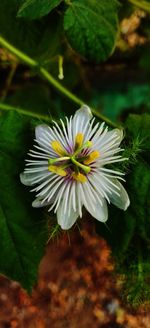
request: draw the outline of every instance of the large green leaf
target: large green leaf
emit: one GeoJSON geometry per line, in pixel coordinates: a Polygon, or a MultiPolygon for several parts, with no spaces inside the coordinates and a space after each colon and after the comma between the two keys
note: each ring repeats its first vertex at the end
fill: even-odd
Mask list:
{"type": "Polygon", "coordinates": [[[17,18],[16,16],[19,8],[22,3],[22,0],[4,0],[0,2],[0,34],[4,37],[11,43],[15,46],[31,56],[38,57],[44,55],[49,58],[54,55],[57,48],[60,44],[60,34],[61,34],[60,30],[61,19],[58,23],[58,16],[51,14],[49,20],[48,18],[42,19],[40,21],[32,22],[23,20],[25,19],[17,18]]]}
{"type": "Polygon", "coordinates": [[[66,11],[64,18],[64,28],[68,39],[72,47],[79,53],[87,58],[96,62],[99,62],[106,59],[110,55],[114,48],[117,35],[118,27],[118,19],[117,14],[118,4],[116,0],[79,0],[73,0],[70,4],[69,8],[66,11]]]}
{"type": "Polygon", "coordinates": [[[47,14],[61,3],[62,0],[26,0],[22,5],[19,10],[18,13],[18,17],[24,17],[28,19],[36,19],[41,17],[47,14]]]}
{"type": "Polygon", "coordinates": [[[30,128],[29,119],[14,112],[10,112],[5,115],[1,115],[0,120],[0,165],[1,177],[0,200],[0,271],[12,279],[19,281],[26,290],[31,291],[32,288],[36,281],[37,277],[39,263],[44,253],[44,249],[47,236],[47,232],[46,223],[42,216],[41,212],[36,210],[32,209],[31,204],[32,199],[31,195],[25,187],[20,184],[19,173],[24,169],[24,161],[25,155],[29,146],[32,142],[29,137],[30,135],[30,128]]]}

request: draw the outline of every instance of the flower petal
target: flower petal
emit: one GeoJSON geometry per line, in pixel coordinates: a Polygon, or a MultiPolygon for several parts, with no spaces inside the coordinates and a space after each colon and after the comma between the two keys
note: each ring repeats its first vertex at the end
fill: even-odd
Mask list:
{"type": "Polygon", "coordinates": [[[123,138],[123,130],[115,129],[112,130],[107,132],[106,129],[105,130],[98,139],[94,142],[94,146],[97,147],[98,150],[101,151],[101,155],[107,151],[107,152],[111,149],[116,149],[120,144],[123,138]]]}
{"type": "Polygon", "coordinates": [[[20,175],[20,179],[21,183],[27,186],[32,186],[33,185],[33,181],[32,183],[34,177],[38,177],[37,173],[31,173],[33,174],[27,173],[22,172],[20,175]]]}
{"type": "Polygon", "coordinates": [[[75,142],[75,138],[77,134],[78,133],[82,133],[88,125],[92,117],[92,114],[90,109],[87,105],[83,105],[80,109],[76,111],[72,121],[72,128],[73,138],[75,142]]]}
{"type": "Polygon", "coordinates": [[[58,223],[61,227],[63,230],[67,230],[71,228],[77,219],[79,215],[78,211],[74,211],[72,206],[70,209],[70,211],[66,211],[64,214],[64,202],[62,201],[58,208],[57,213],[57,217],[58,223]]]}
{"type": "Polygon", "coordinates": [[[128,195],[125,189],[121,183],[116,179],[112,179],[112,182],[116,184],[120,189],[121,190],[117,192],[121,195],[120,196],[114,193],[113,193],[110,195],[109,196],[110,201],[116,206],[119,208],[125,210],[123,211],[127,210],[127,209],[130,204],[129,196],[128,195]]]}
{"type": "Polygon", "coordinates": [[[79,118],[80,120],[85,122],[89,121],[92,117],[91,109],[86,105],[83,105],[80,109],[76,111],[74,117],[75,119],[79,118]]]}
{"type": "Polygon", "coordinates": [[[94,209],[90,206],[88,205],[87,207],[87,203],[86,201],[86,205],[85,207],[90,214],[96,219],[99,221],[104,222],[106,222],[108,218],[108,213],[107,204],[105,200],[106,199],[101,199],[102,203],[102,206],[100,202],[96,201],[96,203],[94,205],[94,209]]]}
{"type": "Polygon", "coordinates": [[[41,125],[39,125],[35,128],[35,132],[36,140],[40,142],[40,140],[43,136],[45,133],[46,130],[49,134],[50,132],[48,125],[44,124],[41,125]]]}
{"type": "Polygon", "coordinates": [[[117,141],[118,147],[122,141],[124,137],[123,129],[114,129],[114,131],[116,132],[118,139],[117,141]]]}
{"type": "Polygon", "coordinates": [[[52,202],[51,201],[49,202],[46,201],[42,203],[42,198],[41,197],[37,197],[32,203],[32,207],[37,208],[38,208],[50,205],[52,202]]]}

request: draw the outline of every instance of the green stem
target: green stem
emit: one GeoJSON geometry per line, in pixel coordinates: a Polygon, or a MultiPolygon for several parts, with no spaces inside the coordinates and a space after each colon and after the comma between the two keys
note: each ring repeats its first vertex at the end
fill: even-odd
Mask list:
{"type": "MultiPolygon", "coordinates": [[[[86,103],[71,92],[66,88],[59,83],[44,67],[40,66],[38,62],[22,52],[16,48],[7,41],[1,36],[0,37],[0,45],[1,45],[18,58],[29,66],[35,69],[36,68],[38,73],[43,77],[52,85],[59,91],[69,99],[75,103],[80,106],[81,106],[86,103]]],[[[95,109],[92,109],[93,114],[99,118],[100,119],[104,121],[113,128],[116,127],[120,128],[120,126],[119,126],[100,113],[100,112],[95,109]]],[[[36,114],[34,113],[30,114],[29,115],[36,117],[36,114]]],[[[24,113],[25,115],[27,114],[25,113],[24,113]]]]}
{"type": "Polygon", "coordinates": [[[114,128],[122,129],[122,126],[112,121],[108,118],[102,114],[97,110],[93,108],[92,109],[92,113],[101,120],[105,122],[110,126],[114,128]]]}
{"type": "Polygon", "coordinates": [[[147,2],[149,1],[139,0],[128,0],[130,3],[146,11],[150,12],[150,3],[147,2]]]}
{"type": "Polygon", "coordinates": [[[35,67],[37,66],[37,62],[31,58],[27,55],[22,52],[16,48],[8,42],[1,36],[0,37],[0,44],[10,52],[20,59],[25,63],[30,66],[35,67]]]}
{"type": "Polygon", "coordinates": [[[18,107],[15,107],[8,104],[2,103],[0,101],[0,110],[7,111],[14,111],[20,114],[21,114],[42,120],[49,122],[51,122],[52,121],[50,117],[50,116],[43,115],[38,113],[29,111],[29,110],[18,107]]]}
{"type": "Polygon", "coordinates": [[[57,224],[56,225],[53,229],[52,227],[52,232],[51,232],[47,242],[48,245],[49,241],[55,237],[56,237],[60,230],[60,226],[61,225],[57,224]]]}
{"type": "Polygon", "coordinates": [[[80,99],[75,95],[72,93],[67,89],[60,84],[62,83],[60,83],[54,78],[53,77],[45,68],[41,67],[40,66],[39,71],[43,77],[59,91],[63,94],[68,98],[78,105],[81,106],[84,104],[86,103],[80,99]]]}
{"type": "Polygon", "coordinates": [[[14,76],[16,71],[17,65],[17,63],[12,63],[10,70],[10,71],[6,80],[5,88],[4,89],[2,93],[1,100],[2,101],[4,101],[7,95],[12,82],[14,76]]]}

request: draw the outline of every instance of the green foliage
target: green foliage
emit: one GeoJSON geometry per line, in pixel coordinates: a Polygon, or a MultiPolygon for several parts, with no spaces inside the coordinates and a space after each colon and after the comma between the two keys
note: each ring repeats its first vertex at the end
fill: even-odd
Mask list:
{"type": "Polygon", "coordinates": [[[53,107],[50,95],[50,91],[48,87],[40,83],[35,85],[35,84],[30,83],[30,84],[23,87],[18,90],[6,99],[6,102],[11,104],[17,108],[19,106],[25,109],[29,112],[31,111],[37,113],[37,117],[39,113],[39,117],[40,119],[40,115],[47,117],[47,116],[51,117],[51,108],[53,108],[53,107]]]}
{"type": "Polygon", "coordinates": [[[15,108],[19,110],[19,108],[23,108],[26,112],[26,115],[29,116],[36,115],[36,116],[41,124],[45,121],[49,123],[51,123],[53,119],[57,120],[64,117],[67,112],[63,110],[61,104],[57,103],[57,97],[53,99],[50,89],[45,85],[41,83],[37,83],[36,85],[33,83],[29,83],[29,85],[24,86],[15,92],[10,96],[6,98],[7,105],[10,104],[15,108]]]}
{"type": "Polygon", "coordinates": [[[49,20],[45,19],[46,20],[41,20],[37,22],[30,22],[16,17],[19,7],[22,3],[22,0],[4,0],[0,2],[0,34],[4,37],[15,46],[22,50],[26,53],[36,57],[39,57],[46,54],[49,56],[54,54],[59,42],[59,46],[61,42],[60,28],[61,20],[58,21],[58,17],[51,15],[49,20]]]}
{"type": "MultiPolygon", "coordinates": [[[[131,203],[127,211],[123,213],[118,208],[110,208],[110,217],[108,223],[108,227],[97,223],[97,230],[108,242],[111,245],[112,251],[116,259],[116,267],[119,273],[123,274],[124,280],[124,295],[128,301],[135,305],[148,300],[150,295],[150,288],[148,288],[147,278],[150,274],[150,258],[149,254],[150,240],[150,200],[149,196],[150,190],[150,171],[149,167],[150,161],[147,153],[150,149],[150,115],[146,114],[142,115],[130,115],[126,122],[126,137],[133,139],[132,145],[137,144],[137,135],[140,141],[139,146],[140,147],[139,151],[143,150],[137,158],[134,153],[130,161],[129,157],[129,164],[130,172],[127,177],[127,184],[126,188],[129,194],[131,203]]],[[[138,153],[137,148],[136,146],[136,153],[138,153]]]]}
{"type": "MultiPolygon", "coordinates": [[[[91,104],[95,107],[103,108],[103,114],[108,117],[114,121],[118,121],[116,120],[122,117],[120,116],[128,112],[139,113],[142,107],[146,107],[150,110],[150,90],[149,83],[137,84],[131,83],[131,82],[124,84],[124,81],[114,85],[110,80],[104,84],[102,88],[94,88],[93,93],[91,99],[91,104]]],[[[148,59],[150,55],[148,51],[148,59]]]]}
{"type": "Polygon", "coordinates": [[[3,67],[0,80],[1,86],[5,99],[0,99],[0,109],[10,112],[4,115],[0,112],[0,162],[1,178],[0,201],[0,245],[1,249],[0,264],[0,269],[5,275],[20,282],[29,292],[36,281],[39,262],[43,254],[47,238],[51,239],[59,234],[60,228],[54,220],[47,214],[43,216],[43,211],[31,209],[32,195],[27,188],[20,183],[19,174],[24,168],[24,159],[33,139],[35,125],[57,119],[72,115],[75,109],[84,102],[72,93],[78,94],[93,108],[97,116],[112,126],[116,125],[107,118],[117,121],[118,116],[122,122],[129,111],[135,115],[128,115],[125,125],[124,156],[130,160],[118,163],[119,169],[127,172],[127,181],[126,186],[132,203],[126,213],[112,206],[109,207],[109,219],[107,225],[97,224],[97,231],[110,243],[116,262],[116,269],[124,278],[124,297],[133,304],[138,304],[149,299],[150,291],[148,284],[150,273],[150,211],[149,191],[150,187],[149,159],[150,141],[150,119],[148,114],[136,115],[148,111],[150,107],[149,84],[149,47],[148,43],[150,34],[148,13],[143,17],[141,11],[135,13],[136,7],[149,12],[150,1],[124,0],[26,0],[2,0],[0,4],[0,45],[17,57],[18,61],[14,61],[4,49],[0,49],[0,59],[4,65],[8,65],[3,78],[3,67]],[[130,46],[129,38],[144,36],[144,46],[130,46]],[[127,17],[130,32],[127,25],[124,33],[119,34],[119,21],[127,17]],[[61,68],[64,78],[61,85],[57,80],[61,68]],[[19,60],[29,66],[33,71],[24,65],[20,65],[19,60]],[[16,71],[11,70],[14,63],[17,67],[16,71]],[[60,94],[48,86],[54,86],[60,94]],[[75,105],[71,106],[68,99],[73,101],[75,105]],[[47,237],[47,224],[50,231],[47,237]],[[64,86],[68,87],[72,91],[66,90],[64,86]],[[67,96],[66,101],[61,94],[67,96]],[[75,51],[70,51],[70,45],[75,51]],[[34,58],[28,58],[25,53],[34,58]],[[105,64],[94,65],[101,62],[105,64]],[[126,47],[120,48],[125,43],[126,47]]]}
{"type": "Polygon", "coordinates": [[[29,119],[13,112],[10,112],[4,115],[1,115],[0,120],[0,165],[1,177],[0,200],[0,247],[1,251],[0,256],[0,271],[12,279],[19,281],[25,289],[26,289],[30,292],[36,281],[37,277],[39,263],[43,255],[47,236],[46,229],[46,221],[43,219],[40,211],[33,210],[31,207],[31,198],[29,192],[22,186],[19,179],[19,175],[24,167],[24,158],[30,143],[29,137],[30,127],[29,119]]]}
{"type": "Polygon", "coordinates": [[[128,133],[128,130],[132,138],[136,138],[138,135],[142,142],[142,149],[146,151],[150,150],[150,116],[149,114],[137,115],[132,114],[131,116],[130,114],[126,122],[127,130],[128,133]]]}
{"type": "Polygon", "coordinates": [[[24,17],[28,19],[36,19],[46,15],[61,3],[62,0],[27,0],[24,2],[23,3],[18,12],[18,17],[24,17]]]}
{"type": "MultiPolygon", "coordinates": [[[[62,41],[65,37],[62,25],[62,15],[59,16],[55,10],[51,13],[50,12],[58,6],[63,0],[44,1],[26,0],[28,1],[16,0],[3,0],[0,4],[0,34],[15,46],[16,46],[30,55],[47,59],[60,51],[60,46],[62,41]],[[30,21],[39,18],[49,13],[50,13],[47,17],[34,21],[30,21]],[[9,21],[9,25],[5,23],[9,21]]],[[[104,1],[92,0],[88,0],[77,1],[75,0],[71,2],[66,2],[68,5],[64,14],[64,29],[70,44],[77,52],[92,61],[99,62],[107,59],[114,50],[118,31],[118,2],[115,0],[104,1]]]]}
{"type": "Polygon", "coordinates": [[[75,0],[70,3],[70,7],[66,10],[64,18],[64,28],[68,39],[71,45],[77,52],[91,60],[98,62],[105,60],[112,52],[114,48],[117,36],[118,26],[118,21],[117,12],[118,4],[116,0],[102,1],[104,0],[81,0],[79,1],[75,0]]]}

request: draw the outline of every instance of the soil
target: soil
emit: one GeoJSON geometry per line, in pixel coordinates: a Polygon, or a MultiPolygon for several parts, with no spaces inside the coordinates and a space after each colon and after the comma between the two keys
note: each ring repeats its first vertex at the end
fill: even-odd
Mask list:
{"type": "Polygon", "coordinates": [[[46,254],[42,261],[40,266],[38,282],[30,296],[22,289],[18,283],[10,280],[3,276],[0,277],[0,328],[86,328],[90,327],[95,328],[150,328],[150,320],[149,309],[144,307],[136,309],[124,305],[121,299],[121,291],[114,270],[109,248],[104,240],[101,239],[94,233],[91,221],[84,224],[80,232],[76,227],[69,235],[69,239],[67,234],[61,234],[58,240],[56,239],[50,242],[47,248],[46,254]]]}

